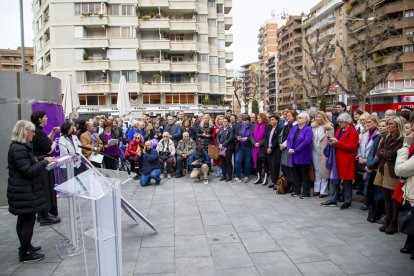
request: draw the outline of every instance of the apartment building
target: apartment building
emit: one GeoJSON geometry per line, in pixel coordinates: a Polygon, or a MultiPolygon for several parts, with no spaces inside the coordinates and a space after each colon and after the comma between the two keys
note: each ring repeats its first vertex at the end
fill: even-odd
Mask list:
{"type": "MultiPolygon", "coordinates": [[[[10,49],[0,49],[0,72],[21,72],[22,65],[21,54],[22,50],[19,46],[16,50],[10,49]]],[[[29,47],[25,47],[25,71],[28,73],[33,73],[33,48],[29,47]]]]}
{"type": "Polygon", "coordinates": [[[273,19],[266,20],[260,28],[258,36],[258,42],[259,46],[258,51],[259,53],[258,58],[260,62],[260,66],[261,74],[263,78],[260,83],[259,92],[258,98],[264,101],[264,109],[267,110],[269,109],[269,77],[267,73],[269,64],[269,58],[277,54],[277,29],[284,23],[282,19],[278,20],[271,18],[273,19]]]}
{"type": "Polygon", "coordinates": [[[273,113],[278,111],[278,92],[277,71],[277,61],[278,59],[276,55],[272,55],[274,56],[269,57],[268,62],[266,73],[268,85],[267,83],[269,105],[268,109],[270,113],[273,113]]]}
{"type": "Polygon", "coordinates": [[[285,26],[278,29],[277,34],[277,45],[278,52],[277,69],[278,93],[279,111],[286,108],[303,109],[307,100],[305,97],[303,88],[300,80],[296,78],[294,71],[288,67],[287,63],[289,63],[298,71],[302,71],[303,67],[303,61],[302,44],[297,42],[302,40],[302,15],[298,16],[289,16],[285,26]]]}
{"type": "Polygon", "coordinates": [[[232,0],[114,0],[88,1],[34,0],[33,4],[34,20],[35,69],[37,73],[54,76],[64,81],[69,74],[73,76],[82,107],[80,113],[109,112],[116,113],[117,92],[120,76],[125,76],[133,110],[138,113],[144,112],[158,114],[181,110],[188,113],[193,113],[203,110],[209,112],[221,112],[228,108],[225,104],[225,98],[231,90],[226,87],[226,79],[232,75],[227,72],[226,64],[232,62],[233,54],[225,49],[233,43],[233,36],[229,31],[232,25],[232,18],[229,14],[232,7],[232,0]]]}
{"type": "MultiPolygon", "coordinates": [[[[260,101],[259,96],[260,82],[262,77],[261,72],[260,61],[249,63],[241,66],[240,76],[242,80],[243,85],[242,86],[242,92],[241,97],[245,102],[246,105],[254,100],[258,102],[260,101]]],[[[247,111],[247,105],[246,108],[247,111]]]]}
{"type": "MultiPolygon", "coordinates": [[[[369,95],[367,109],[371,111],[383,112],[387,109],[399,109],[404,105],[408,105],[414,107],[414,44],[405,38],[407,36],[414,37],[414,1],[410,0],[388,1],[375,0],[373,3],[381,18],[392,22],[396,30],[395,36],[388,39],[379,44],[377,53],[373,56],[376,57],[371,66],[388,66],[395,61],[393,54],[396,50],[402,51],[403,53],[399,60],[398,69],[390,74],[385,82],[378,85],[369,95]]],[[[360,18],[363,11],[363,6],[359,1],[353,0],[344,0],[346,8],[351,18],[360,18]]],[[[351,49],[356,44],[350,39],[348,45],[351,49]]],[[[352,104],[356,105],[357,101],[352,99],[348,104],[352,104]]],[[[355,28],[360,27],[356,23],[355,28]]],[[[356,22],[361,24],[364,22],[356,22]]]]}
{"type": "MultiPolygon", "coordinates": [[[[310,12],[303,20],[302,25],[304,38],[303,43],[303,47],[308,47],[305,38],[306,38],[310,45],[310,49],[319,49],[329,44],[333,47],[330,52],[326,57],[325,62],[327,62],[334,72],[341,72],[342,56],[338,47],[334,47],[337,41],[343,45],[345,45],[344,20],[346,20],[346,13],[344,8],[344,4],[342,0],[322,0],[310,10],[310,12]],[[317,38],[319,31],[319,41],[317,38]]],[[[326,96],[326,102],[328,106],[333,106],[338,99],[339,89],[333,82],[326,96]]],[[[311,68],[313,66],[309,56],[304,51],[303,56],[304,67],[311,68]]],[[[327,74],[323,84],[324,86],[328,85],[327,74]]],[[[339,75],[344,76],[344,74],[339,75]]],[[[314,97],[314,95],[309,96],[314,97]]]]}

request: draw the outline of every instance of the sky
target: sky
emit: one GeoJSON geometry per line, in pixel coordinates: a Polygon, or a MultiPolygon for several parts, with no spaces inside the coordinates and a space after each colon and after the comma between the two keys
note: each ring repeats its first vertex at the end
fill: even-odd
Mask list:
{"type": "MultiPolygon", "coordinates": [[[[272,9],[276,15],[285,12],[291,15],[298,15],[302,12],[309,13],[310,8],[317,4],[320,0],[233,0],[233,7],[230,14],[233,16],[233,27],[229,30],[233,35],[233,44],[230,48],[234,54],[234,59],[229,67],[237,70],[239,66],[258,60],[258,40],[257,36],[260,26],[264,23],[266,19],[271,19],[272,9]]],[[[0,48],[7,48],[14,49],[21,45],[20,44],[19,0],[0,0],[0,35],[0,48]]],[[[24,12],[25,40],[25,46],[33,47],[32,13],[31,10],[31,0],[23,0],[24,12]]]]}

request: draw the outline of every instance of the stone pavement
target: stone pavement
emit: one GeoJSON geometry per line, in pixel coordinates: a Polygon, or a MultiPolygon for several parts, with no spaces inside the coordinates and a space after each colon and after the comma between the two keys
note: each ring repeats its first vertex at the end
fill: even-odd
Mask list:
{"type": "MultiPolygon", "coordinates": [[[[214,176],[209,185],[193,183],[186,178],[163,180],[160,186],[137,187],[137,182],[124,184],[121,192],[133,205],[150,219],[158,230],[158,235],[142,223],[136,225],[124,213],[122,218],[123,224],[123,270],[125,275],[313,275],[414,275],[414,261],[399,252],[405,240],[405,234],[387,235],[378,231],[378,225],[366,222],[366,213],[358,210],[360,203],[354,201],[352,210],[341,211],[337,208],[323,208],[318,205],[322,200],[318,198],[305,199],[293,198],[289,195],[275,195],[274,191],[261,185],[239,183],[235,184],[220,182],[214,176]]],[[[15,232],[15,217],[9,214],[6,207],[0,210],[0,275],[84,275],[83,256],[78,256],[62,260],[54,247],[63,238],[50,227],[41,227],[36,225],[33,241],[35,245],[41,245],[46,256],[45,260],[31,264],[20,264],[17,257],[18,242],[15,232]]],[[[60,198],[60,210],[63,222],[54,228],[61,233],[67,230],[66,201],[60,198]]]]}

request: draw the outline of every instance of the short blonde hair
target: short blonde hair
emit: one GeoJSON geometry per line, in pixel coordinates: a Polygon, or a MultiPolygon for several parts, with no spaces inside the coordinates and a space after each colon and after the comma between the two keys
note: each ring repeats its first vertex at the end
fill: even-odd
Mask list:
{"type": "Polygon", "coordinates": [[[11,140],[14,142],[27,143],[27,135],[28,131],[35,131],[35,126],[33,123],[26,120],[20,120],[18,121],[17,121],[12,131],[12,133],[11,140]]]}

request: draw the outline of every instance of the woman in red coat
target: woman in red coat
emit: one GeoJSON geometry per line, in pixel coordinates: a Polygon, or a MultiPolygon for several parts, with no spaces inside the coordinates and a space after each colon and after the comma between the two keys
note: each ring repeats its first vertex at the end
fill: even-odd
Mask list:
{"type": "MultiPolygon", "coordinates": [[[[350,209],[352,201],[352,183],[355,178],[356,165],[355,160],[357,154],[357,150],[359,142],[359,136],[352,123],[352,119],[350,115],[346,113],[342,113],[337,119],[339,126],[338,130],[336,131],[335,138],[331,137],[329,139],[329,144],[335,145],[336,153],[336,161],[338,177],[341,180],[344,187],[344,192],[345,200],[343,204],[340,208],[341,210],[350,209]]],[[[336,206],[338,201],[340,185],[334,184],[330,186],[330,200],[320,205],[324,206],[336,206]]]]}
{"type": "Polygon", "coordinates": [[[142,166],[141,159],[140,155],[137,154],[140,153],[143,148],[143,138],[140,133],[136,133],[133,138],[129,143],[127,148],[124,153],[125,155],[126,160],[130,161],[131,167],[131,171],[136,173],[138,175],[134,178],[136,179],[138,178],[140,174],[139,170],[140,170],[142,166]],[[135,166],[136,162],[138,163],[138,168],[137,170],[135,166]]]}

